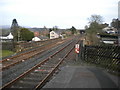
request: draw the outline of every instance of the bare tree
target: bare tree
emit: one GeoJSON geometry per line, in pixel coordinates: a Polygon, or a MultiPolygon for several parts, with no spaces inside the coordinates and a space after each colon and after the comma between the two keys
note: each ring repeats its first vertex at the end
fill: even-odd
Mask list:
{"type": "Polygon", "coordinates": [[[102,16],[98,15],[91,15],[91,17],[87,19],[89,20],[88,24],[89,22],[89,26],[85,26],[87,36],[86,34],[86,37],[90,43],[96,45],[94,44],[98,44],[98,40],[99,41],[97,37],[96,38],[96,34],[101,32],[102,30],[102,24],[103,20],[102,16]]]}
{"type": "Polygon", "coordinates": [[[91,15],[90,19],[89,17],[88,19],[90,24],[93,23],[95,23],[102,24],[103,20],[103,17],[99,15],[94,14],[96,15],[91,15]]]}

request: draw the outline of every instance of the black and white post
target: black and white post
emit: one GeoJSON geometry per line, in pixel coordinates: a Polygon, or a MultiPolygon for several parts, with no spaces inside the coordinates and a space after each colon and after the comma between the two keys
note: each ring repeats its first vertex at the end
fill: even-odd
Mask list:
{"type": "Polygon", "coordinates": [[[76,61],[78,61],[79,55],[79,50],[80,52],[79,45],[80,44],[76,44],[75,47],[76,57],[76,61]]]}

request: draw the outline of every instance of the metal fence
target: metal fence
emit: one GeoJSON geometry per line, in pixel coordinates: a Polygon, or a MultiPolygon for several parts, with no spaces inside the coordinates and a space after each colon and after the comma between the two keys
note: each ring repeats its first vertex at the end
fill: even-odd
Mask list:
{"type": "Polygon", "coordinates": [[[108,70],[114,72],[118,72],[116,73],[120,74],[120,66],[119,68],[120,64],[119,66],[120,60],[120,46],[99,46],[101,45],[97,46],[89,46],[85,45],[83,48],[83,46],[81,47],[82,51],[81,55],[81,59],[88,63],[92,63],[93,64],[98,65],[108,70]]]}

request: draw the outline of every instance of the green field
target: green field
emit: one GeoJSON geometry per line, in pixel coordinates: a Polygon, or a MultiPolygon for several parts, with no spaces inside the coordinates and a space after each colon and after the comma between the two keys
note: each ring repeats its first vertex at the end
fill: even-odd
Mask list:
{"type": "Polygon", "coordinates": [[[0,58],[8,56],[14,54],[14,52],[7,50],[0,50],[0,58]]]}

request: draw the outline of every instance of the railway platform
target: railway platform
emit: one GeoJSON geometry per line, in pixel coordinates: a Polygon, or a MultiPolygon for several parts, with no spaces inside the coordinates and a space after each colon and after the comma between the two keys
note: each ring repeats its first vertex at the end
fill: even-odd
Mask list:
{"type": "Polygon", "coordinates": [[[119,84],[119,82],[120,78],[117,76],[111,74],[104,70],[104,69],[97,67],[89,65],[83,65],[85,64],[80,65],[80,64],[78,65],[66,65],[66,66],[61,68],[61,71],[52,78],[52,80],[51,80],[43,87],[44,89],[47,88],[110,88],[115,90],[119,90],[120,89],[119,84]]]}

